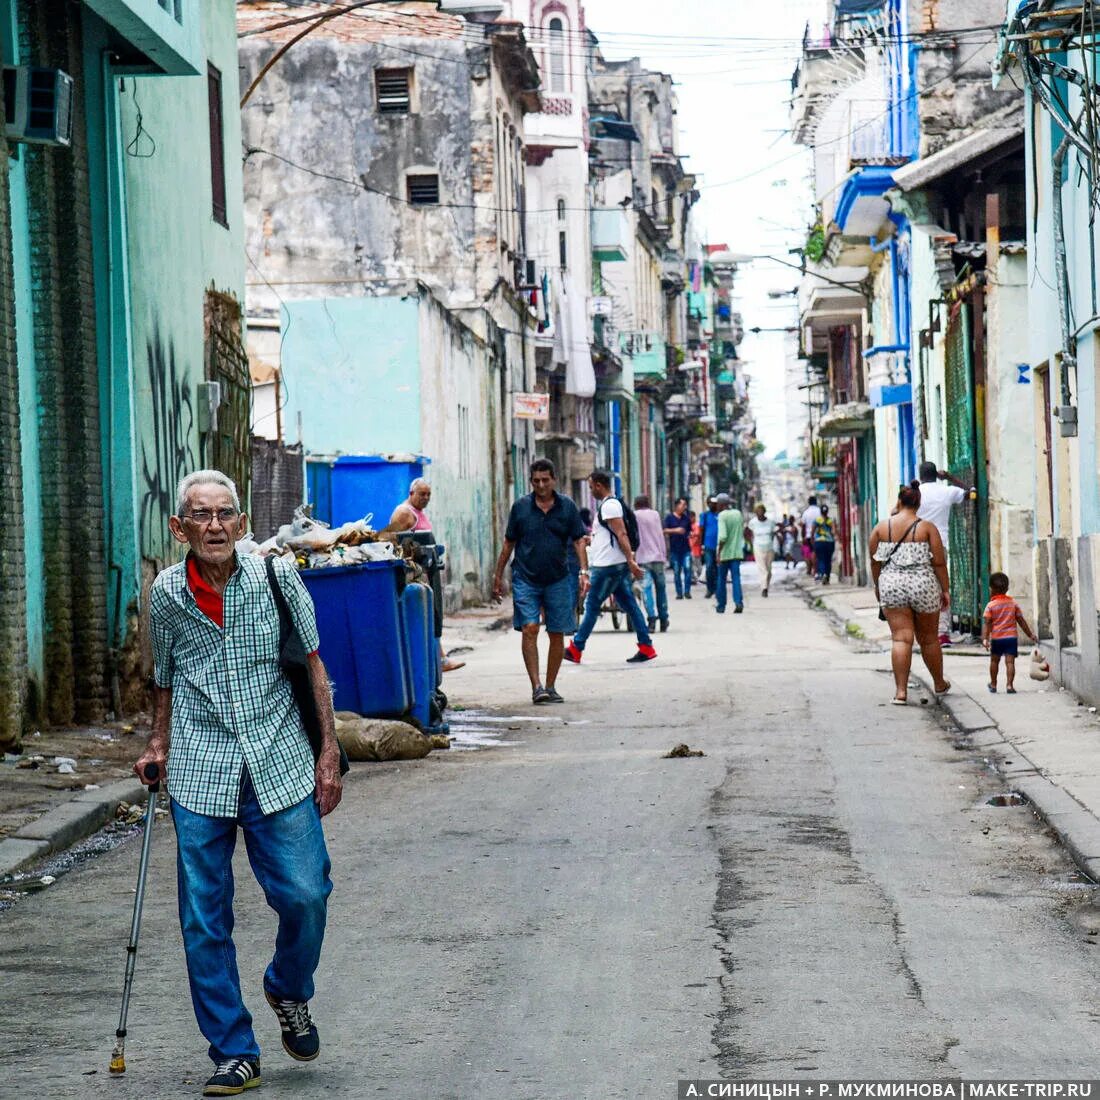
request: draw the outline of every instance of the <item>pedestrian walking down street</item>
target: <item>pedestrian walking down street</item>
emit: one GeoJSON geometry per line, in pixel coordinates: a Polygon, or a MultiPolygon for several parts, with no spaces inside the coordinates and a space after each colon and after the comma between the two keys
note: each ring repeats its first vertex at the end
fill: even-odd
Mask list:
{"type": "MultiPolygon", "coordinates": [[[[969,498],[976,498],[976,490],[970,489],[947,472],[939,470],[934,462],[925,461],[920,465],[919,470],[921,497],[920,518],[933,523],[939,532],[944,547],[945,561],[949,550],[950,542],[949,532],[951,509],[969,498]]],[[[950,637],[951,621],[950,608],[946,606],[941,613],[938,625],[938,634],[941,647],[949,647],[951,643],[950,637]]]]}
{"type": "Polygon", "coordinates": [[[700,582],[703,572],[703,561],[702,530],[698,516],[692,509],[689,513],[691,524],[689,540],[691,552],[691,574],[693,587],[700,582]]]}
{"type": "Polygon", "coordinates": [[[719,523],[718,568],[716,595],[716,611],[720,614],[725,613],[727,600],[727,583],[732,579],[734,613],[743,613],[744,607],[741,574],[741,566],[744,555],[744,520],[741,510],[732,507],[731,497],[723,493],[715,497],[720,506],[719,523]]]}
{"type": "Polygon", "coordinates": [[[754,508],[754,516],[748,523],[747,535],[752,547],[764,598],[768,597],[775,554],[775,542],[777,531],[777,525],[775,521],[767,518],[766,509],[764,503],[757,503],[754,508]]]}
{"type": "MultiPolygon", "coordinates": [[[[411,482],[407,499],[395,508],[384,532],[429,532],[433,529],[426,510],[431,498],[431,487],[425,478],[416,478],[411,482]]],[[[445,672],[456,671],[465,666],[465,662],[447,657],[443,648],[441,639],[438,644],[441,671],[445,672]]]]}
{"type": "Polygon", "coordinates": [[[513,628],[522,635],[521,652],[532,690],[532,702],[539,705],[564,702],[555,687],[564,652],[564,635],[574,629],[577,594],[585,594],[589,578],[586,530],[574,501],[556,491],[556,472],[552,461],[539,457],[530,464],[529,473],[532,492],[512,504],[502,549],[496,564],[493,585],[494,598],[504,598],[504,570],[512,558],[513,628]],[[540,673],[538,638],[541,623],[544,619],[549,642],[545,680],[540,673]],[[571,545],[578,559],[577,590],[569,571],[567,549],[571,545]]]}
{"type": "Polygon", "coordinates": [[[652,633],[659,620],[661,633],[667,631],[669,624],[666,581],[666,544],[660,514],[651,507],[648,495],[640,495],[634,499],[634,510],[639,532],[639,544],[636,554],[637,563],[645,570],[643,589],[648,629],[652,633]]]}
{"type": "Polygon", "coordinates": [[[782,527],[782,554],[787,570],[797,567],[795,556],[795,549],[798,544],[798,523],[793,515],[785,515],[782,527]]]}
{"type": "Polygon", "coordinates": [[[807,506],[802,512],[799,523],[799,533],[802,544],[803,555],[806,565],[807,576],[817,576],[816,563],[813,548],[813,525],[820,516],[821,512],[816,495],[809,495],[807,506]]]}
{"type": "Polygon", "coordinates": [[[566,660],[579,664],[589,637],[598,619],[602,603],[613,595],[620,609],[626,614],[636,634],[638,647],[636,653],[627,659],[631,664],[653,660],[657,655],[647,628],[646,619],[633,594],[632,579],[642,580],[646,574],[635,558],[635,550],[626,523],[626,512],[621,501],[611,494],[611,477],[606,471],[595,471],[588,479],[591,492],[597,503],[597,513],[588,554],[591,571],[591,580],[582,621],[564,655],[566,660]]]}
{"type": "Polygon", "coordinates": [[[690,535],[691,531],[691,521],[686,498],[681,497],[676,500],[672,511],[665,516],[664,531],[668,541],[669,559],[672,567],[676,594],[676,599],[690,599],[692,581],[690,535]]]}
{"type": "Polygon", "coordinates": [[[274,572],[309,663],[310,678],[322,736],[316,761],[289,683],[279,664],[280,618],[263,559],[238,555],[234,546],[248,528],[233,481],[217,471],[202,470],[185,477],[178,486],[176,514],[168,520],[172,536],[189,547],[185,560],[160,572],[150,593],[150,624],[154,661],[154,714],[152,734],[133,771],[144,784],[166,779],[176,833],[179,912],[193,1007],[216,1069],[205,1085],[203,1096],[235,1095],[261,1084],[260,1050],[242,997],[233,941],[232,857],[240,827],[253,871],[279,921],[274,956],[263,978],[264,993],[278,1020],[285,1051],[299,1062],[317,1058],[321,1042],[309,1010],[326,922],[330,866],[321,821],[341,799],[340,760],[329,683],[318,653],[319,641],[312,602],[294,568],[277,559],[274,572]]]}
{"type": "Polygon", "coordinates": [[[1009,577],[1002,572],[994,572],[989,579],[991,598],[984,611],[982,644],[990,654],[990,680],[987,688],[992,694],[997,692],[1000,658],[1004,656],[1006,668],[1006,693],[1014,695],[1015,663],[1018,653],[1018,628],[1022,628],[1034,645],[1040,644],[1037,636],[1028,623],[1016,601],[1009,594],[1009,577]]]}
{"type": "Polygon", "coordinates": [[[703,561],[706,599],[714,597],[717,581],[718,516],[719,507],[714,497],[707,500],[707,510],[701,515],[699,523],[702,533],[703,561]]]}
{"type": "Polygon", "coordinates": [[[820,508],[821,513],[815,521],[812,528],[814,557],[817,571],[816,576],[826,585],[830,584],[831,579],[832,561],[835,548],[835,523],[829,515],[828,504],[822,504],[820,508]]]}
{"type": "Polygon", "coordinates": [[[895,682],[894,705],[906,705],[914,639],[920,644],[922,658],[932,677],[935,693],[942,696],[952,686],[943,678],[943,657],[937,634],[939,613],[949,602],[949,582],[942,541],[935,525],[918,517],[921,495],[920,484],[915,481],[900,488],[896,510],[892,516],[876,525],[870,536],[871,567],[877,596],[883,613],[889,623],[892,637],[892,665],[895,682]]]}

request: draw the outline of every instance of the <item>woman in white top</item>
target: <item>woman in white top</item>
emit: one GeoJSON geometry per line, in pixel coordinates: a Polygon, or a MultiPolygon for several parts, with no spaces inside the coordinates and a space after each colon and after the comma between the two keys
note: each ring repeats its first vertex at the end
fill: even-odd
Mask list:
{"type": "Polygon", "coordinates": [[[772,574],[772,568],[775,555],[774,551],[776,528],[776,521],[767,518],[764,503],[756,503],[754,510],[754,517],[750,519],[747,528],[752,546],[758,574],[762,585],[762,596],[767,598],[772,574]]]}

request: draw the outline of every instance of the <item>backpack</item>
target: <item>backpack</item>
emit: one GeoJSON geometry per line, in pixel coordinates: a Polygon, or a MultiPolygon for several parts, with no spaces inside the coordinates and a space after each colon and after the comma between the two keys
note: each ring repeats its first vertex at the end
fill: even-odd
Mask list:
{"type": "MultiPolygon", "coordinates": [[[[640,535],[636,517],[634,512],[621,497],[613,497],[609,496],[603,500],[617,500],[623,511],[623,520],[631,550],[637,552],[640,544],[640,535]]],[[[603,520],[602,515],[602,501],[597,511],[597,516],[600,524],[608,530],[614,543],[615,536],[608,523],[603,520]]]]}

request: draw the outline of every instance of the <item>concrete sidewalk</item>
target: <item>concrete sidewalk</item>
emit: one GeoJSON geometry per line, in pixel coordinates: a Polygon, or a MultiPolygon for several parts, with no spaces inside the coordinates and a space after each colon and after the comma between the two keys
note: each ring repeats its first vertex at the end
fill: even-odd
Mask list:
{"type": "MultiPolygon", "coordinates": [[[[963,733],[1001,773],[1012,788],[1024,796],[1065,845],[1082,871],[1100,883],[1100,714],[1052,681],[1036,682],[1028,676],[1028,648],[1023,647],[1017,664],[1016,695],[1005,695],[1003,666],[997,695],[988,692],[988,655],[978,646],[945,649],[945,674],[953,688],[941,701],[963,733]]],[[[832,616],[847,635],[866,645],[888,651],[890,643],[889,625],[879,620],[873,589],[837,585],[821,586],[801,577],[796,583],[811,604],[832,616]]],[[[931,681],[918,655],[914,656],[912,676],[932,699],[931,681]]]]}

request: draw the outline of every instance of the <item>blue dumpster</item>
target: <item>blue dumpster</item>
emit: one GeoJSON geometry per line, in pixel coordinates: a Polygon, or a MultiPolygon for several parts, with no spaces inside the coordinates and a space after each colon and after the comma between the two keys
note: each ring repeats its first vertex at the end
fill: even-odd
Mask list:
{"type": "Polygon", "coordinates": [[[427,730],[432,724],[431,706],[437,685],[438,647],[434,634],[433,596],[431,588],[418,582],[405,587],[402,599],[408,644],[407,648],[412,679],[411,715],[427,730]]]}
{"type": "Polygon", "coordinates": [[[334,687],[334,708],[373,717],[400,717],[406,714],[413,702],[409,672],[408,642],[402,596],[405,580],[404,563],[395,560],[302,571],[301,577],[314,602],[321,643],[319,652],[334,687]]]}
{"type": "Polygon", "coordinates": [[[377,530],[386,525],[394,508],[407,498],[410,483],[416,478],[424,476],[424,470],[431,460],[423,456],[409,456],[411,461],[393,461],[382,455],[345,455],[336,459],[331,466],[329,491],[330,523],[335,526],[362,518],[369,513],[373,513],[373,524],[377,530]]]}

